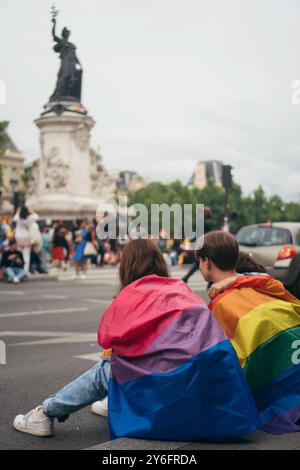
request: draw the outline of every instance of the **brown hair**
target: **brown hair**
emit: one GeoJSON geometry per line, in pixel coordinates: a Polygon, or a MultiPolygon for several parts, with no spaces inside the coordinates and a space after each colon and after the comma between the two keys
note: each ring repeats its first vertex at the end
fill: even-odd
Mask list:
{"type": "Polygon", "coordinates": [[[198,260],[207,258],[213,262],[218,269],[225,271],[235,269],[238,261],[239,247],[237,242],[233,235],[225,232],[219,231],[213,231],[206,234],[202,240],[203,244],[202,248],[198,249],[196,252],[196,257],[198,260]]]}
{"type": "Polygon", "coordinates": [[[147,239],[138,239],[134,240],[131,240],[123,249],[119,271],[120,282],[122,288],[142,277],[153,274],[163,277],[169,277],[168,269],[162,254],[153,242],[147,239]]]}
{"type": "Polygon", "coordinates": [[[252,257],[247,254],[243,252],[239,252],[238,261],[236,268],[236,272],[241,274],[246,273],[256,272],[259,273],[266,273],[266,269],[263,265],[256,262],[252,257]]]}

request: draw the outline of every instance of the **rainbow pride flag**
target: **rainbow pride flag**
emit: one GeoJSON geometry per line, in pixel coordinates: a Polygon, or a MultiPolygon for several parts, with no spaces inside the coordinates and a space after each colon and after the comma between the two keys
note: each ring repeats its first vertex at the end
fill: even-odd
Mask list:
{"type": "Polygon", "coordinates": [[[300,301],[285,290],[281,282],[264,275],[254,276],[241,276],[210,303],[209,307],[229,337],[235,349],[256,403],[264,430],[275,434],[300,431],[300,301]]]}
{"type": "Polygon", "coordinates": [[[255,430],[258,424],[258,416],[254,402],[241,369],[234,349],[216,320],[202,300],[183,282],[177,279],[159,277],[155,275],[146,276],[124,288],[105,313],[99,327],[99,343],[104,349],[112,348],[111,360],[111,375],[109,383],[109,425],[112,438],[126,437],[166,440],[220,440],[244,436],[255,430]]]}

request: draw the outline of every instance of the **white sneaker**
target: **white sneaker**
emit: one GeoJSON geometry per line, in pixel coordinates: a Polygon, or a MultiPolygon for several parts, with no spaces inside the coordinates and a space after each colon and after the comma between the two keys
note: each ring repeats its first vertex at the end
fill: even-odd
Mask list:
{"type": "Polygon", "coordinates": [[[81,274],[79,277],[80,280],[86,280],[87,278],[88,277],[84,274],[81,274]]]}
{"type": "Polygon", "coordinates": [[[13,279],[13,283],[15,284],[19,284],[20,283],[20,279],[18,277],[14,277],[13,279]]]}
{"type": "Polygon", "coordinates": [[[46,437],[53,436],[54,432],[54,425],[53,427],[54,420],[53,418],[45,417],[40,416],[39,412],[42,408],[42,406],[39,406],[25,415],[18,415],[14,420],[13,426],[17,430],[21,432],[33,435],[42,437],[46,437]]]}
{"type": "Polygon", "coordinates": [[[108,415],[108,399],[107,396],[104,400],[98,401],[97,401],[91,405],[91,411],[95,414],[100,416],[107,417],[108,415]]]}

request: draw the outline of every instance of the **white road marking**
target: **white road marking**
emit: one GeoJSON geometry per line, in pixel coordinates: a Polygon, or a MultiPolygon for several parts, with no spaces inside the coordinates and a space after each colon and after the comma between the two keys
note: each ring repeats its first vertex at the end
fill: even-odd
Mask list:
{"type": "Polygon", "coordinates": [[[67,313],[71,313],[83,311],[87,311],[89,309],[85,307],[81,307],[83,308],[71,308],[59,309],[43,310],[39,310],[28,312],[17,312],[0,314],[0,318],[8,318],[21,317],[28,316],[45,315],[52,314],[67,313]]]}
{"type": "Polygon", "coordinates": [[[48,294],[45,294],[41,295],[41,298],[50,299],[55,299],[60,300],[67,299],[67,297],[63,295],[48,294]]]}
{"type": "Polygon", "coordinates": [[[85,280],[89,279],[98,280],[99,282],[108,281],[114,281],[114,282],[118,281],[118,275],[116,274],[111,274],[107,275],[103,273],[104,274],[96,273],[92,272],[94,273],[87,273],[87,279],[82,279],[78,278],[74,275],[71,274],[63,275],[58,276],[58,280],[61,281],[71,281],[69,280],[75,281],[79,283],[83,283],[85,280]]]}
{"type": "Polygon", "coordinates": [[[101,352],[97,352],[99,353],[94,353],[82,355],[74,356],[73,357],[77,358],[91,361],[97,363],[99,362],[101,356],[101,352]]]}
{"type": "Polygon", "coordinates": [[[9,346],[28,346],[35,345],[58,344],[83,343],[87,342],[93,345],[97,345],[97,332],[91,333],[63,332],[42,331],[4,331],[0,333],[1,338],[12,336],[13,337],[43,337],[47,339],[17,343],[10,344],[9,346]]]}
{"type": "Polygon", "coordinates": [[[24,331],[16,330],[18,331],[8,330],[6,331],[0,331],[0,335],[1,337],[12,336],[17,336],[44,337],[62,337],[70,335],[72,335],[72,333],[68,332],[63,332],[43,331],[39,331],[33,330],[35,331],[29,330],[24,331]]]}
{"type": "Polygon", "coordinates": [[[18,291],[0,290],[1,296],[2,294],[7,295],[13,295],[20,296],[24,295],[24,291],[18,291]]]}
{"type": "Polygon", "coordinates": [[[96,299],[90,298],[88,299],[82,299],[82,301],[85,301],[98,304],[101,303],[99,304],[103,304],[107,305],[109,304],[114,300],[112,299],[108,300],[100,299],[96,299]]]}

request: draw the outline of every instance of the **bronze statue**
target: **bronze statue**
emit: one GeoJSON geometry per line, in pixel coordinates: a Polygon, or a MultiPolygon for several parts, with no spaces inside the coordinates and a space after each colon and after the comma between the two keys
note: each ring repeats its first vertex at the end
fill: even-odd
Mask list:
{"type": "Polygon", "coordinates": [[[49,101],[71,101],[80,102],[81,96],[82,68],[76,54],[76,46],[69,41],[70,32],[65,26],[62,32],[62,36],[58,37],[56,34],[56,17],[58,12],[53,5],[51,12],[52,14],[52,21],[53,25],[52,32],[53,38],[56,43],[54,47],[54,51],[60,54],[61,63],[59,71],[55,90],[49,101]]]}

